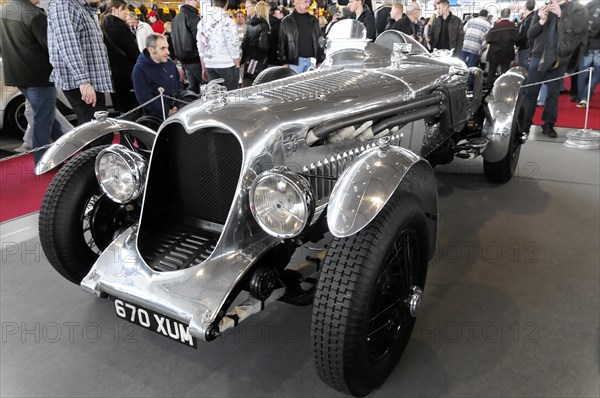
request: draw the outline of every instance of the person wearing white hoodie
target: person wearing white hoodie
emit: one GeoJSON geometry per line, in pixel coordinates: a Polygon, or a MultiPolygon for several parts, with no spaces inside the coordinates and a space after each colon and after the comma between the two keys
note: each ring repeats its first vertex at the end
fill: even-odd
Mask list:
{"type": "Polygon", "coordinates": [[[203,5],[202,19],[198,24],[197,43],[203,71],[203,79],[209,82],[216,79],[221,78],[225,80],[223,84],[228,90],[234,90],[238,88],[239,80],[240,54],[240,47],[236,24],[225,12],[227,5],[227,0],[212,0],[213,6],[203,5]]]}

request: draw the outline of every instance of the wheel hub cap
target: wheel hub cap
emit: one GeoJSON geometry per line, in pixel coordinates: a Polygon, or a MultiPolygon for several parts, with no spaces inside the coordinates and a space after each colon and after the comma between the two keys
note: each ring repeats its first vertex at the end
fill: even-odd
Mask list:
{"type": "Polygon", "coordinates": [[[409,308],[411,316],[416,317],[419,315],[422,305],[422,296],[423,292],[421,288],[413,285],[411,288],[412,293],[409,297],[409,308]]]}

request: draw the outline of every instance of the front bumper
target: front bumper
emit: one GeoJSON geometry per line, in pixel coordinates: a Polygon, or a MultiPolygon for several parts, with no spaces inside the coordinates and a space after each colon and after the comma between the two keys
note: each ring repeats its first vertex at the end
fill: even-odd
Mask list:
{"type": "Polygon", "coordinates": [[[148,308],[189,325],[190,335],[206,342],[210,329],[227,298],[244,274],[262,253],[277,243],[275,239],[268,237],[256,241],[242,249],[234,249],[230,251],[215,251],[207,260],[197,266],[177,271],[161,272],[152,270],[141,257],[136,244],[136,227],[131,227],[121,234],[100,256],[86,277],[82,280],[81,285],[84,290],[99,297],[110,296],[123,299],[148,308]]]}

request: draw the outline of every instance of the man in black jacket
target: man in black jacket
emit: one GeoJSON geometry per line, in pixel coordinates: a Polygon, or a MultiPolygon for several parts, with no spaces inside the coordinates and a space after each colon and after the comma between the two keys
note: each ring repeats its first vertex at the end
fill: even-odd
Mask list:
{"type": "Polygon", "coordinates": [[[511,62],[515,60],[515,44],[518,39],[519,32],[514,23],[510,19],[511,12],[510,8],[503,8],[500,14],[501,19],[495,23],[493,27],[488,32],[485,41],[489,44],[488,57],[489,70],[487,80],[487,87],[492,88],[496,78],[497,67],[499,66],[503,75],[510,67],[511,62]]]}
{"type": "Polygon", "coordinates": [[[367,39],[375,40],[376,36],[375,19],[373,13],[370,9],[364,2],[364,0],[349,0],[349,8],[352,13],[350,18],[362,23],[365,27],[367,32],[367,39]]]}
{"type": "Polygon", "coordinates": [[[448,0],[440,0],[436,5],[437,13],[438,17],[434,21],[429,31],[430,44],[433,49],[454,49],[453,56],[458,57],[461,55],[463,46],[464,36],[463,24],[461,19],[450,12],[450,6],[448,0]]]}
{"type": "Polygon", "coordinates": [[[392,10],[392,0],[383,0],[383,5],[374,11],[376,30],[376,36],[378,36],[385,31],[390,23],[390,14],[392,10]]]}
{"type": "Polygon", "coordinates": [[[416,39],[416,26],[415,22],[420,18],[421,12],[419,4],[416,2],[410,2],[406,7],[406,14],[394,22],[389,29],[396,30],[400,31],[413,37],[416,39]]]}
{"type": "MultiPolygon", "coordinates": [[[[576,48],[587,42],[588,14],[587,9],[577,1],[563,1],[551,0],[550,4],[542,6],[533,17],[528,33],[528,37],[531,43],[531,55],[527,79],[528,84],[536,84],[527,88],[524,104],[524,131],[528,132],[531,126],[536,107],[536,102],[540,89],[540,85],[535,83],[562,77],[566,69],[569,57],[576,48]]],[[[544,123],[542,127],[543,134],[551,138],[557,137],[554,125],[557,119],[559,93],[561,80],[555,80],[547,83],[547,97],[542,117],[544,123]]]]}
{"type": "MultiPolygon", "coordinates": [[[[0,5],[0,50],[3,60],[4,79],[7,86],[16,86],[31,104],[33,113],[33,147],[37,148],[49,143],[50,138],[57,139],[61,134],[60,124],[55,120],[56,90],[53,84],[48,81],[52,68],[49,59],[47,41],[47,18],[43,10],[35,6],[40,0],[8,0],[0,5]]],[[[41,158],[43,151],[38,151],[33,154],[36,164],[41,158]]]]}
{"type": "Polygon", "coordinates": [[[531,23],[534,13],[533,11],[536,5],[534,0],[528,0],[525,4],[524,8],[522,12],[522,17],[521,21],[518,26],[519,32],[519,37],[516,44],[518,50],[517,57],[519,66],[523,67],[527,69],[529,65],[530,49],[529,40],[527,37],[527,33],[531,23]]]}
{"type": "Polygon", "coordinates": [[[278,57],[281,65],[286,66],[298,73],[307,72],[311,65],[311,58],[315,58],[318,65],[324,60],[324,53],[319,43],[319,39],[321,32],[317,18],[308,13],[309,5],[309,0],[297,0],[295,3],[295,10],[283,19],[280,26],[278,45],[278,57]]]}
{"type": "Polygon", "coordinates": [[[277,48],[279,36],[279,32],[281,23],[283,16],[280,10],[275,6],[271,11],[269,18],[270,31],[269,32],[269,53],[268,57],[267,62],[269,66],[275,66],[279,65],[279,61],[277,55],[277,48]]]}
{"type": "Polygon", "coordinates": [[[184,0],[185,4],[181,6],[180,11],[175,17],[172,22],[172,31],[171,33],[175,57],[181,62],[186,74],[188,81],[190,90],[200,94],[200,86],[202,83],[202,69],[196,41],[197,33],[197,28],[200,17],[198,11],[199,4],[197,0],[184,0]]]}
{"type": "Polygon", "coordinates": [[[588,41],[587,46],[582,49],[583,55],[580,60],[579,69],[581,71],[589,67],[593,67],[592,78],[590,83],[588,73],[582,73],[578,75],[578,84],[577,107],[584,108],[589,106],[587,96],[589,91],[591,95],[600,81],[600,2],[591,2],[587,4],[587,9],[589,18],[588,41]]]}

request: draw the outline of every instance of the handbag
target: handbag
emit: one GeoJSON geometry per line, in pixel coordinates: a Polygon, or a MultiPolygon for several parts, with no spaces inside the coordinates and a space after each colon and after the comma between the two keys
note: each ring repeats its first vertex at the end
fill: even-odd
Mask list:
{"type": "Polygon", "coordinates": [[[264,70],[266,65],[265,65],[264,61],[262,62],[256,59],[250,59],[244,63],[244,77],[249,78],[247,79],[252,79],[256,78],[257,75],[264,70]]]}

